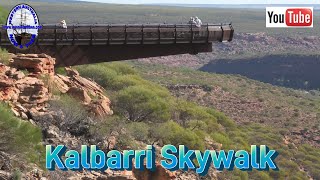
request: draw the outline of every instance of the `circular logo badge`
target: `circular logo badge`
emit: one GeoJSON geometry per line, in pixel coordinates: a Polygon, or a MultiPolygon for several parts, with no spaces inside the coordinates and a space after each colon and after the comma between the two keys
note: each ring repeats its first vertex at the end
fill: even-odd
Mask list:
{"type": "Polygon", "coordinates": [[[19,4],[14,7],[10,12],[8,17],[6,25],[8,38],[12,45],[13,45],[17,48],[22,50],[27,49],[33,45],[36,41],[38,34],[38,30],[42,28],[39,24],[39,20],[37,15],[34,9],[30,6],[26,4],[19,4]]]}

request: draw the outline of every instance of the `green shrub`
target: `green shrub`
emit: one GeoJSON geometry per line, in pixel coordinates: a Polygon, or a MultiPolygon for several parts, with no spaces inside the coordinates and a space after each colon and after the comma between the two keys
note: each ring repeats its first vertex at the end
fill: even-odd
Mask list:
{"type": "Polygon", "coordinates": [[[10,58],[8,53],[7,50],[0,48],[0,62],[6,65],[9,65],[9,58],[10,58]]]}
{"type": "Polygon", "coordinates": [[[89,123],[90,117],[89,119],[89,114],[85,108],[81,103],[81,102],[67,95],[62,95],[59,100],[54,100],[49,102],[50,106],[50,109],[57,112],[61,112],[64,113],[57,116],[59,117],[58,122],[59,120],[59,128],[65,131],[69,131],[72,134],[78,136],[85,135],[90,132],[89,131],[89,123]]]}
{"type": "Polygon", "coordinates": [[[5,24],[7,19],[8,13],[8,11],[2,7],[0,5],[0,24],[5,24]]]}
{"type": "Polygon", "coordinates": [[[128,74],[130,75],[125,75],[119,76],[115,79],[112,85],[112,89],[115,90],[120,90],[130,86],[141,85],[145,85],[149,83],[151,83],[145,80],[143,80],[140,76],[136,75],[134,75],[128,74]]]}
{"type": "Polygon", "coordinates": [[[139,141],[144,141],[145,143],[148,139],[149,130],[149,126],[145,123],[141,122],[134,122],[129,124],[128,123],[127,128],[129,132],[135,139],[139,141]]]}
{"type": "Polygon", "coordinates": [[[236,124],[230,119],[225,115],[223,113],[211,108],[208,108],[206,109],[207,113],[208,113],[215,117],[216,117],[217,122],[222,125],[229,130],[236,129],[236,124]]]}
{"type": "Polygon", "coordinates": [[[216,141],[217,142],[222,144],[223,149],[229,149],[231,144],[232,144],[232,142],[229,138],[229,137],[220,133],[215,133],[217,132],[211,134],[212,139],[216,141]]]}
{"type": "Polygon", "coordinates": [[[159,97],[157,93],[151,90],[144,86],[132,86],[127,88],[120,91],[116,98],[116,105],[117,111],[130,121],[135,122],[149,121],[152,122],[160,122],[168,120],[170,116],[170,108],[168,102],[164,99],[159,97]]]}
{"type": "Polygon", "coordinates": [[[21,180],[22,178],[21,179],[22,174],[20,170],[19,169],[15,169],[13,173],[12,178],[14,180],[21,180]]]}
{"type": "Polygon", "coordinates": [[[188,122],[192,120],[205,120],[209,119],[214,122],[216,122],[216,120],[214,116],[212,116],[206,112],[205,108],[203,108],[199,106],[194,103],[183,100],[178,100],[175,105],[175,109],[174,110],[175,114],[174,117],[176,121],[184,127],[187,127],[188,122]]]}
{"type": "Polygon", "coordinates": [[[259,179],[264,180],[271,180],[272,178],[265,172],[258,172],[259,179]]]}
{"type": "Polygon", "coordinates": [[[55,73],[58,74],[63,75],[67,75],[67,73],[64,67],[59,67],[55,68],[55,73]]]}
{"type": "Polygon", "coordinates": [[[0,103],[0,115],[1,113],[0,120],[0,151],[4,151],[10,153],[16,153],[21,155],[28,159],[29,161],[39,163],[32,157],[39,157],[38,151],[39,153],[43,147],[39,145],[42,139],[41,130],[30,123],[19,119],[15,118],[6,105],[0,103]]]}
{"type": "Polygon", "coordinates": [[[186,129],[182,127],[178,124],[172,121],[167,121],[169,122],[164,123],[159,126],[157,126],[152,129],[153,133],[152,135],[155,135],[159,137],[156,137],[164,143],[162,144],[171,144],[175,146],[184,145],[185,145],[190,149],[198,149],[203,150],[205,149],[204,140],[200,138],[197,134],[189,129],[186,129]]]}
{"type": "MultiPolygon", "coordinates": [[[[112,63],[105,63],[86,65],[77,66],[76,68],[79,72],[81,76],[89,78],[93,80],[106,89],[113,89],[118,90],[126,86],[126,84],[129,85],[133,83],[132,81],[130,84],[129,80],[125,81],[127,80],[119,77],[128,75],[129,78],[131,74],[134,82],[134,77],[136,73],[134,69],[128,65],[124,63],[118,62],[114,62],[112,63]]],[[[142,79],[140,79],[135,82],[142,81],[142,79]]]]}
{"type": "Polygon", "coordinates": [[[78,66],[77,69],[79,72],[81,76],[92,79],[93,80],[103,87],[107,89],[109,89],[110,84],[112,84],[117,75],[117,73],[115,70],[108,68],[104,66],[98,65],[88,65],[84,66],[78,66]]]}
{"type": "Polygon", "coordinates": [[[135,70],[132,68],[134,67],[132,67],[127,64],[120,62],[113,62],[111,63],[105,63],[104,62],[103,67],[108,67],[106,68],[112,69],[117,72],[118,75],[132,75],[137,74],[135,70]]]}

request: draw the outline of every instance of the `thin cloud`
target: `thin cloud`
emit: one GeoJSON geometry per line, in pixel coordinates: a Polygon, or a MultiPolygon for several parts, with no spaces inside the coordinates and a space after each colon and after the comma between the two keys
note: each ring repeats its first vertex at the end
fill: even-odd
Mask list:
{"type": "Polygon", "coordinates": [[[170,0],[160,0],[162,1],[156,0],[85,0],[83,1],[99,2],[108,3],[129,4],[141,4],[160,3],[181,4],[231,4],[281,4],[320,4],[320,0],[304,0],[306,1],[298,0],[293,0],[287,1],[289,0],[245,0],[234,0],[230,2],[223,0],[214,0],[216,1],[210,0],[175,0],[174,2],[170,0]]]}

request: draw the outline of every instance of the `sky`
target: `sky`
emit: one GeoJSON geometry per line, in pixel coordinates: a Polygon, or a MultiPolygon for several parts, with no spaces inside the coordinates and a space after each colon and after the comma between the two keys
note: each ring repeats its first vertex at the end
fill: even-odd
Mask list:
{"type": "Polygon", "coordinates": [[[222,0],[84,0],[82,1],[100,2],[109,3],[130,4],[139,4],[162,3],[183,4],[320,4],[320,0],[228,0],[230,1],[222,0]]]}

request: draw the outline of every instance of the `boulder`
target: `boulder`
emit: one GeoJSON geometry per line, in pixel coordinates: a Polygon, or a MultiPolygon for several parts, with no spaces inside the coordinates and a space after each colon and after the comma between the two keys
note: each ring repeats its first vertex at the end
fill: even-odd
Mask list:
{"type": "Polygon", "coordinates": [[[93,102],[93,103],[89,105],[92,112],[94,112],[95,115],[98,116],[102,117],[108,115],[112,115],[113,113],[114,112],[110,109],[110,105],[111,101],[106,97],[102,97],[102,99],[99,99],[93,102]]]}
{"type": "Polygon", "coordinates": [[[59,132],[59,128],[55,126],[49,126],[45,131],[45,137],[48,138],[57,138],[59,137],[59,133],[57,132],[59,132]]]}
{"type": "Polygon", "coordinates": [[[1,170],[0,171],[0,179],[3,180],[7,180],[12,179],[12,177],[11,173],[1,170]]]}
{"type": "Polygon", "coordinates": [[[0,74],[2,75],[6,73],[6,72],[11,68],[1,63],[0,64],[0,74]]]}
{"type": "Polygon", "coordinates": [[[16,80],[19,80],[25,77],[25,74],[21,71],[19,71],[15,73],[11,76],[16,80]]]}
{"type": "Polygon", "coordinates": [[[28,116],[25,114],[27,113],[21,112],[20,111],[20,115],[21,119],[26,120],[28,120],[28,116]]]}
{"type": "MultiPolygon", "coordinates": [[[[57,74],[55,77],[54,75],[54,79],[53,81],[56,86],[57,90],[58,90],[62,93],[67,93],[68,89],[69,91],[69,86],[65,83],[64,79],[60,78],[59,74],[58,76],[57,74]]],[[[64,77],[63,75],[62,77],[64,77]]]]}
{"type": "Polygon", "coordinates": [[[111,101],[102,93],[105,91],[103,87],[92,81],[86,78],[81,77],[77,71],[69,67],[65,68],[68,76],[59,75],[55,75],[54,82],[58,90],[62,93],[66,93],[82,101],[84,105],[88,107],[89,111],[93,112],[97,116],[101,117],[114,114],[110,107],[111,101]]]}
{"type": "Polygon", "coordinates": [[[90,94],[94,95],[98,94],[103,93],[104,90],[105,89],[96,83],[88,79],[84,78],[80,76],[75,76],[74,75],[73,80],[76,85],[84,87],[90,94]]]}
{"type": "Polygon", "coordinates": [[[176,177],[175,172],[172,172],[162,167],[160,163],[157,162],[155,171],[151,171],[146,169],[146,167],[144,171],[138,170],[134,168],[133,171],[133,173],[134,177],[140,180],[150,180],[148,179],[157,180],[166,180],[175,179],[176,177]]]}
{"type": "Polygon", "coordinates": [[[14,85],[15,81],[14,80],[9,78],[9,77],[5,75],[1,75],[3,76],[0,76],[0,87],[12,87],[14,85]]]}
{"type": "Polygon", "coordinates": [[[79,76],[80,75],[78,71],[74,69],[73,69],[70,67],[65,67],[65,68],[67,75],[67,76],[71,77],[75,76],[79,76]]]}
{"type": "Polygon", "coordinates": [[[76,87],[72,87],[67,91],[67,95],[68,94],[73,97],[77,99],[82,101],[83,103],[87,104],[91,102],[91,98],[90,97],[84,89],[76,87]]]}

